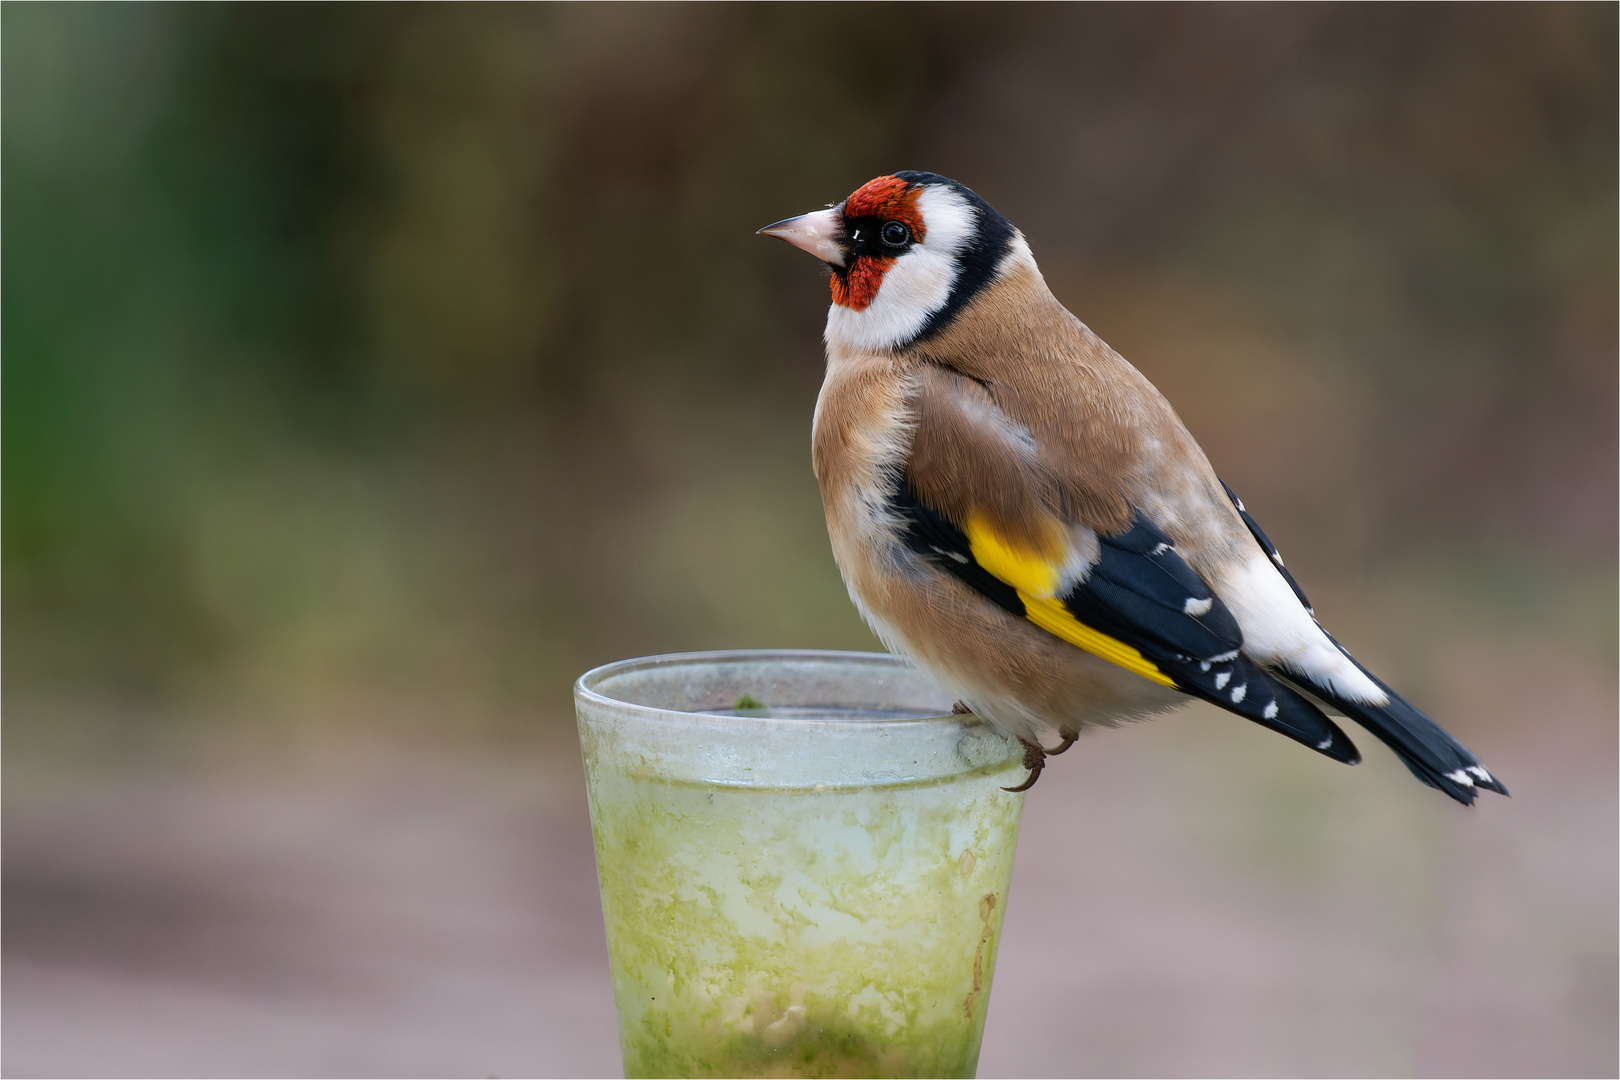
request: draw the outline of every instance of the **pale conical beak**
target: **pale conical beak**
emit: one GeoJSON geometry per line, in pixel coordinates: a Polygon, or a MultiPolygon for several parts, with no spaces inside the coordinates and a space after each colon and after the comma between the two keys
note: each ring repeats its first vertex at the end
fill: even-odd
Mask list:
{"type": "Polygon", "coordinates": [[[843,228],[841,208],[836,207],[784,220],[757,230],[757,234],[778,237],[834,266],[843,267],[846,261],[841,243],[843,228]]]}

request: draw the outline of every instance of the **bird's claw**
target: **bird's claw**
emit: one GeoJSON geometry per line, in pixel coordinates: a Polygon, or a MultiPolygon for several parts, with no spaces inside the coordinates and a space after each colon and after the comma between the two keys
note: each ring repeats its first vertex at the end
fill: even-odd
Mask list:
{"type": "Polygon", "coordinates": [[[1067,751],[1076,741],[1078,737],[1078,732],[1071,729],[1059,729],[1061,743],[1057,748],[1051,749],[1042,748],[1046,756],[1057,756],[1067,751]]]}
{"type": "Polygon", "coordinates": [[[1023,766],[1029,770],[1029,775],[1023,783],[1017,786],[1003,788],[1003,790],[1013,793],[1025,792],[1034,786],[1045,766],[1046,751],[1036,742],[1020,738],[1019,742],[1024,748],[1023,766]]]}
{"type": "MultiPolygon", "coordinates": [[[[1061,743],[1057,748],[1050,750],[1045,749],[1037,742],[1022,738],[1018,739],[1024,750],[1023,765],[1030,773],[1022,784],[1002,789],[1011,793],[1019,793],[1027,791],[1033,787],[1045,766],[1046,757],[1062,754],[1072,746],[1077,739],[1079,733],[1071,729],[1059,729],[1061,743]]],[[[971,707],[960,701],[953,703],[952,714],[956,715],[971,714],[971,707]]]]}

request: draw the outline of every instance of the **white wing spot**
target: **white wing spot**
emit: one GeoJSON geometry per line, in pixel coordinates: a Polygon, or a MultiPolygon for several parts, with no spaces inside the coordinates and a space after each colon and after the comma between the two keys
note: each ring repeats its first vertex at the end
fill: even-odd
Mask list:
{"type": "Polygon", "coordinates": [[[1446,778],[1467,787],[1474,787],[1474,780],[1469,775],[1467,769],[1460,769],[1451,773],[1445,774],[1446,778]]]}
{"type": "Polygon", "coordinates": [[[1332,744],[1332,736],[1330,735],[1323,739],[1320,743],[1316,744],[1316,749],[1321,750],[1327,750],[1332,744]]]}
{"type": "Polygon", "coordinates": [[[1274,719],[1278,714],[1280,710],[1277,701],[1274,699],[1266,705],[1263,711],[1263,718],[1268,719],[1274,719]]]}
{"type": "Polygon", "coordinates": [[[1224,689],[1231,678],[1232,673],[1229,671],[1217,673],[1215,680],[1215,688],[1218,690],[1224,689]]]}
{"type": "Polygon", "coordinates": [[[1192,616],[1201,616],[1209,612],[1213,604],[1213,598],[1198,599],[1190,597],[1184,602],[1183,613],[1192,616]]]}
{"type": "Polygon", "coordinates": [[[1484,767],[1476,765],[1468,767],[1468,771],[1473,773],[1482,781],[1489,783],[1494,782],[1492,777],[1484,767]]]}
{"type": "Polygon", "coordinates": [[[1167,543],[1161,542],[1154,547],[1150,552],[1150,556],[1158,556],[1163,554],[1171,549],[1171,545],[1167,543]]]}
{"type": "Polygon", "coordinates": [[[1241,703],[1246,694],[1247,687],[1245,683],[1234,688],[1231,693],[1231,700],[1234,704],[1241,703]]]}

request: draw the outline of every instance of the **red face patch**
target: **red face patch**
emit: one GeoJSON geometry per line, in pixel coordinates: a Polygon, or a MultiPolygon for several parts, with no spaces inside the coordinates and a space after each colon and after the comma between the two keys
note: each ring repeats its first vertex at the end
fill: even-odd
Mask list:
{"type": "Polygon", "coordinates": [[[885,273],[894,263],[895,259],[861,256],[856,258],[843,275],[835,273],[829,278],[833,303],[858,311],[863,310],[870,305],[875,298],[885,273]]]}
{"type": "MultiPolygon", "coordinates": [[[[910,188],[906,181],[894,176],[881,176],[868,182],[851,195],[843,205],[844,220],[871,218],[904,223],[910,230],[914,241],[921,242],[927,232],[921,213],[916,204],[922,187],[910,188]]],[[[844,273],[834,273],[830,282],[833,303],[858,311],[864,310],[875,298],[887,270],[894,265],[895,258],[858,254],[844,273]]]]}
{"type": "Polygon", "coordinates": [[[921,214],[916,205],[922,187],[908,188],[907,182],[893,176],[882,176],[869,181],[847,199],[844,208],[844,218],[879,217],[888,220],[900,221],[911,229],[915,240],[924,240],[926,231],[921,214]]]}

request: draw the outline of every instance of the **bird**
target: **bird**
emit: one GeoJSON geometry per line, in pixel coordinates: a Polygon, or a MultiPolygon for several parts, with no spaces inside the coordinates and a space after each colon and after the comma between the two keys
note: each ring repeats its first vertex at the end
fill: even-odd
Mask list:
{"type": "Polygon", "coordinates": [[[824,336],[827,364],[812,423],[812,455],[835,559],[857,609],[889,650],[907,658],[957,699],[955,711],[973,713],[1019,741],[1027,776],[1012,792],[1033,787],[1050,757],[1068,750],[1083,730],[1151,716],[1200,698],[1347,764],[1359,763],[1359,750],[1326,710],[1350,718],[1388,746],[1419,780],[1470,806],[1480,790],[1508,793],[1473,753],[1363,665],[1322,626],[1305,594],[1242,500],[1222,481],[1167,399],[1136,369],[1062,305],[1048,288],[1023,234],[965,184],[931,172],[900,171],[873,178],[840,202],[757,230],[811,253],[829,268],[831,298],[824,336]],[[1060,745],[1042,745],[1053,728],[1060,745]]]}

